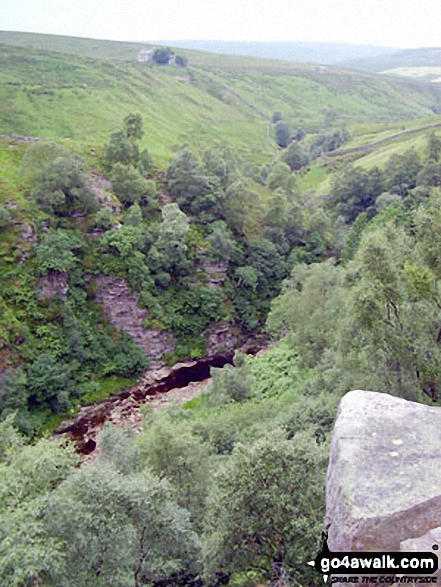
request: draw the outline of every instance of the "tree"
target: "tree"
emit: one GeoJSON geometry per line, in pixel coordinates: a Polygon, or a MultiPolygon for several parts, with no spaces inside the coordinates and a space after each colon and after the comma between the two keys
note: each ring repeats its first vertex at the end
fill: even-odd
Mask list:
{"type": "Polygon", "coordinates": [[[44,171],[51,162],[61,157],[67,157],[71,155],[68,152],[60,146],[54,143],[45,141],[38,141],[28,146],[23,157],[20,169],[20,173],[29,183],[41,182],[44,171]]]}
{"type": "Polygon", "coordinates": [[[391,222],[364,235],[354,262],[357,277],[350,292],[350,322],[348,326],[356,336],[351,336],[348,331],[342,335],[345,356],[352,365],[350,369],[369,380],[355,382],[357,386],[367,384],[372,388],[415,400],[419,389],[434,400],[438,398],[439,376],[441,369],[441,339],[439,302],[434,273],[419,254],[421,247],[415,245],[401,227],[397,227],[391,222]]]}
{"type": "Polygon", "coordinates": [[[0,424],[0,444],[1,448],[0,483],[0,584],[15,587],[35,585],[58,585],[65,584],[61,575],[63,564],[63,547],[58,537],[49,533],[45,521],[49,495],[72,471],[77,459],[73,447],[67,446],[65,440],[40,440],[32,445],[26,445],[11,424],[11,418],[0,424]]]}
{"type": "Polygon", "coordinates": [[[99,209],[95,216],[95,226],[103,230],[109,230],[112,226],[112,215],[113,217],[112,209],[108,207],[99,209]]]}
{"type": "Polygon", "coordinates": [[[81,235],[75,232],[62,229],[46,233],[41,242],[36,248],[36,256],[39,272],[44,275],[50,271],[56,271],[62,273],[71,271],[78,264],[78,256],[81,252],[84,246],[84,241],[81,235]]]}
{"type": "Polygon", "coordinates": [[[160,47],[155,50],[153,54],[153,60],[156,64],[163,65],[167,65],[172,57],[173,53],[172,49],[168,47],[160,47]]]}
{"type": "Polygon", "coordinates": [[[141,151],[140,156],[139,162],[137,167],[140,172],[144,177],[148,174],[151,169],[153,165],[153,159],[148,149],[146,148],[141,151]]]}
{"type": "Polygon", "coordinates": [[[176,203],[164,205],[162,212],[162,223],[159,225],[155,241],[149,252],[149,265],[158,273],[165,271],[173,275],[179,275],[181,271],[185,271],[187,267],[187,263],[186,252],[188,247],[187,240],[190,229],[189,220],[185,213],[181,211],[179,207],[176,203]]]}
{"type": "Polygon", "coordinates": [[[335,176],[331,191],[331,195],[333,202],[337,207],[338,212],[344,216],[348,222],[353,222],[361,212],[365,212],[374,206],[376,199],[384,190],[384,177],[382,172],[377,168],[366,171],[358,167],[347,167],[343,172],[335,176]]]}
{"type": "Polygon", "coordinates": [[[142,211],[138,203],[135,203],[126,211],[124,219],[124,223],[128,226],[133,226],[137,227],[141,226],[143,218],[142,217],[142,211]]]}
{"type": "Polygon", "coordinates": [[[221,219],[225,195],[221,185],[219,177],[209,175],[188,147],[184,147],[175,157],[169,165],[166,174],[168,186],[170,191],[184,212],[197,216],[201,223],[221,219]]]}
{"type": "Polygon", "coordinates": [[[236,245],[234,239],[225,222],[221,221],[216,221],[210,225],[211,232],[207,238],[211,246],[211,255],[214,259],[218,259],[227,262],[234,257],[236,250],[236,245]]]}
{"type": "Polygon", "coordinates": [[[63,546],[64,554],[63,580],[58,583],[71,587],[122,585],[137,587],[168,578],[174,572],[184,570],[189,574],[198,572],[195,560],[199,547],[197,537],[191,527],[188,512],[176,505],[172,499],[169,486],[165,481],[161,481],[148,470],[124,475],[108,462],[102,462],[95,465],[84,465],[64,481],[50,497],[47,509],[47,519],[50,535],[56,536],[63,546]]]}
{"type": "Polygon", "coordinates": [[[267,319],[267,329],[274,334],[286,331],[290,332],[290,342],[299,353],[302,362],[309,367],[315,367],[321,360],[326,350],[333,347],[338,341],[339,333],[336,325],[340,322],[346,307],[345,300],[347,295],[343,287],[346,271],[341,267],[335,266],[333,259],[328,261],[309,265],[299,264],[293,268],[290,278],[284,282],[283,291],[272,303],[270,312],[267,319]]]}
{"type": "Polygon", "coordinates": [[[427,147],[428,159],[430,160],[438,161],[441,150],[441,139],[436,135],[433,130],[427,137],[427,147]]]}
{"type": "Polygon", "coordinates": [[[226,466],[216,477],[216,484],[209,496],[204,543],[205,572],[208,579],[213,578],[217,572],[257,571],[262,580],[275,580],[286,575],[302,584],[307,574],[305,563],[320,533],[324,512],[324,502],[323,498],[327,453],[327,448],[319,445],[310,433],[298,433],[289,441],[281,430],[277,430],[249,445],[236,445],[231,458],[226,466]]]}
{"type": "Polygon", "coordinates": [[[110,171],[115,164],[119,163],[126,166],[137,164],[139,159],[139,150],[135,141],[131,141],[127,136],[126,132],[121,130],[111,134],[109,141],[105,146],[105,158],[104,160],[107,171],[110,171]]]}
{"type": "Polygon", "coordinates": [[[41,353],[31,364],[28,370],[27,385],[30,402],[41,406],[45,406],[49,405],[53,412],[59,412],[67,409],[69,402],[69,397],[73,387],[73,383],[70,376],[70,371],[67,365],[57,361],[48,353],[41,353]]]}
{"type": "Polygon", "coordinates": [[[267,187],[272,190],[282,189],[286,195],[288,194],[292,194],[294,190],[296,181],[293,175],[289,166],[286,162],[278,162],[272,169],[267,179],[267,187]]]}
{"type": "Polygon", "coordinates": [[[45,212],[59,216],[67,216],[74,213],[87,214],[94,212],[98,209],[98,203],[94,194],[90,188],[88,180],[85,174],[82,170],[79,161],[73,158],[64,156],[57,158],[49,163],[43,171],[42,178],[38,186],[31,191],[32,195],[45,212]]]}
{"type": "Polygon", "coordinates": [[[138,141],[142,138],[144,134],[142,117],[139,113],[137,114],[130,114],[124,118],[124,122],[125,134],[128,139],[132,139],[138,141]]]}
{"type": "Polygon", "coordinates": [[[430,186],[441,187],[441,164],[436,161],[432,159],[427,160],[417,176],[416,181],[417,186],[430,186]]]}
{"type": "Polygon", "coordinates": [[[140,461],[160,478],[165,479],[170,483],[172,493],[178,504],[191,512],[194,519],[200,523],[203,510],[203,505],[210,479],[208,475],[209,469],[208,447],[182,422],[175,418],[171,412],[166,412],[151,419],[148,426],[142,436],[137,439],[136,445],[140,452],[140,461]]]}
{"type": "Polygon", "coordinates": [[[350,135],[347,129],[333,129],[320,134],[311,142],[310,151],[312,158],[317,158],[323,153],[329,151],[333,151],[339,148],[350,139],[350,135]]]}
{"type": "Polygon", "coordinates": [[[286,148],[289,144],[291,140],[291,128],[289,124],[282,121],[278,121],[275,126],[275,131],[276,141],[278,145],[282,148],[286,148]]]}
{"type": "Polygon", "coordinates": [[[292,142],[289,146],[283,155],[283,161],[289,165],[291,171],[296,171],[300,169],[308,164],[310,160],[309,155],[306,151],[301,145],[296,142],[292,142]]]}
{"type": "Polygon", "coordinates": [[[411,189],[415,188],[417,184],[417,178],[422,166],[421,165],[419,155],[415,149],[411,148],[401,155],[392,155],[385,166],[386,187],[391,193],[395,193],[404,198],[411,189]]]}
{"type": "Polygon", "coordinates": [[[50,232],[45,235],[40,245],[37,246],[36,252],[36,256],[39,272],[44,275],[50,271],[65,272],[71,271],[78,263],[77,255],[81,250],[84,244],[82,238],[76,234],[69,231],[59,229],[59,230],[50,232]]]}
{"type": "Polygon", "coordinates": [[[119,200],[126,205],[130,205],[135,203],[150,202],[156,197],[156,190],[153,182],[142,177],[138,170],[131,166],[128,166],[121,163],[117,163],[112,167],[111,178],[113,189],[119,200]]]}
{"type": "Polygon", "coordinates": [[[175,58],[176,65],[177,65],[184,68],[187,67],[188,63],[188,58],[184,56],[180,55],[176,55],[176,60],[175,58]]]}

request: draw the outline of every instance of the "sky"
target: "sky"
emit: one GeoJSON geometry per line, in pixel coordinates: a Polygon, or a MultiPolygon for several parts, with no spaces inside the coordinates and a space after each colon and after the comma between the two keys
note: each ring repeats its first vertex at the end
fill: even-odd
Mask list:
{"type": "Polygon", "coordinates": [[[395,47],[441,46],[441,0],[67,0],[0,0],[0,30],[35,32],[126,41],[185,40],[294,41],[340,42],[395,47]]]}

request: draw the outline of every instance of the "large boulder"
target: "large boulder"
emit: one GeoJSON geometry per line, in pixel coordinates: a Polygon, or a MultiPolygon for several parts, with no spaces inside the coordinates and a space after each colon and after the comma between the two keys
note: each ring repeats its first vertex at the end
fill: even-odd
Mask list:
{"type": "Polygon", "coordinates": [[[351,391],[341,401],[333,433],[327,479],[327,523],[329,535],[328,545],[331,551],[374,551],[395,552],[409,549],[409,540],[419,538],[441,526],[441,409],[419,404],[385,394],[366,391],[351,391]]]}

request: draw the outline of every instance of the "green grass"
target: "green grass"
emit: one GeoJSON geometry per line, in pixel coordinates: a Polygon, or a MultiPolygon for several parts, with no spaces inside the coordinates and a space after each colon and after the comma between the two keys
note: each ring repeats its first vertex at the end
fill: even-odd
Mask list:
{"type": "Polygon", "coordinates": [[[98,382],[100,387],[96,391],[89,393],[82,398],[82,404],[85,405],[95,403],[106,399],[111,396],[120,392],[127,388],[134,386],[136,383],[138,377],[121,377],[114,375],[98,380],[98,382]]]}
{"type": "Polygon", "coordinates": [[[212,142],[226,141],[245,159],[263,162],[274,149],[274,142],[267,146],[267,121],[251,105],[270,117],[278,109],[295,127],[302,126],[309,132],[326,128],[331,111],[336,124],[356,127],[356,141],[377,130],[361,129],[360,124],[386,123],[391,120],[407,125],[409,120],[420,118],[433,119],[432,111],[441,101],[441,89],[405,80],[391,80],[370,74],[357,74],[334,68],[327,68],[324,74],[311,65],[272,60],[211,54],[196,51],[176,50],[189,58],[190,70],[136,63],[137,52],[144,45],[26,33],[0,33],[0,125],[3,133],[52,138],[66,137],[79,142],[102,143],[129,112],[141,112],[146,132],[142,146],[150,149],[158,166],[163,167],[183,142],[198,148],[212,142]]]}

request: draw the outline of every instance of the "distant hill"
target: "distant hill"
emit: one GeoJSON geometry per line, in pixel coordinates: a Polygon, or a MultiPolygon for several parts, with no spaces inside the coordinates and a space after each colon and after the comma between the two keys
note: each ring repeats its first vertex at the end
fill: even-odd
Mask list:
{"type": "MultiPolygon", "coordinates": [[[[163,40],[155,43],[174,47],[232,55],[237,55],[278,59],[301,62],[309,62],[323,64],[332,64],[356,58],[373,58],[395,52],[396,48],[339,43],[297,42],[247,42],[225,41],[195,40],[163,40]]],[[[155,42],[147,41],[151,44],[155,42]]]]}
{"type": "Polygon", "coordinates": [[[342,60],[339,65],[345,67],[349,67],[353,69],[362,70],[373,72],[381,72],[404,67],[408,68],[423,67],[441,67],[441,47],[431,48],[423,48],[402,50],[395,52],[383,55],[359,57],[348,60],[342,60]]]}
{"type": "Polygon", "coordinates": [[[137,62],[138,51],[147,44],[108,41],[27,33],[0,32],[0,133],[49,138],[67,137],[79,141],[104,141],[129,112],[141,112],[146,132],[143,141],[159,164],[168,161],[179,146],[186,142],[196,147],[214,141],[224,141],[243,151],[245,157],[260,160],[262,154],[276,147],[268,124],[276,110],[295,128],[302,127],[308,134],[325,129],[331,125],[352,127],[355,123],[401,121],[420,118],[430,118],[441,111],[441,87],[431,87],[412,80],[386,78],[370,73],[356,73],[331,66],[296,63],[284,60],[226,55],[183,49],[178,50],[189,59],[188,68],[137,62]]]}

